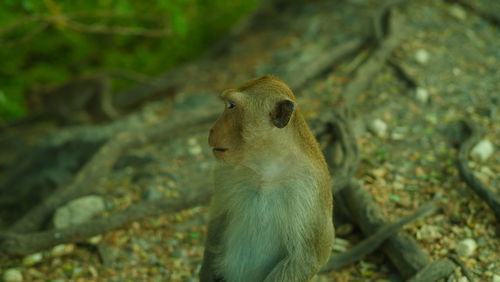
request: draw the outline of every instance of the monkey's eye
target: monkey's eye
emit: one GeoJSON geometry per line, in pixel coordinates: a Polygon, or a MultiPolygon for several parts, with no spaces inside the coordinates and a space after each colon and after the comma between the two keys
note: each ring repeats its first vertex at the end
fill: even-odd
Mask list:
{"type": "Polygon", "coordinates": [[[226,101],[226,105],[227,109],[231,109],[236,107],[236,104],[234,102],[230,101],[226,101]]]}

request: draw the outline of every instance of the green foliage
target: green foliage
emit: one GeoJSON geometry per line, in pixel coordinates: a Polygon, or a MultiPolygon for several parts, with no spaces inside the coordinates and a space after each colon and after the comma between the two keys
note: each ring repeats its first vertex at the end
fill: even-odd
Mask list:
{"type": "Polygon", "coordinates": [[[0,120],[17,118],[25,114],[24,94],[28,88],[37,85],[52,85],[62,83],[74,77],[99,70],[116,69],[130,70],[152,75],[165,72],[182,62],[194,58],[225,33],[243,16],[257,6],[260,0],[209,1],[197,0],[157,0],[153,1],[109,0],[86,1],[82,0],[5,0],[0,2],[0,120]]]}

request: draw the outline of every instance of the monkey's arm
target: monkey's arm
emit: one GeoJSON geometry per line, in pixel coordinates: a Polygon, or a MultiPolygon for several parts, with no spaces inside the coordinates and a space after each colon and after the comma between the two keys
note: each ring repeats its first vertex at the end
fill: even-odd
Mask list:
{"type": "Polygon", "coordinates": [[[209,222],[206,242],[205,245],[204,256],[202,266],[200,272],[200,282],[207,282],[224,281],[221,277],[217,277],[215,270],[215,260],[217,255],[216,251],[221,249],[220,245],[222,237],[223,231],[225,230],[226,220],[225,216],[220,216],[213,219],[209,222]]]}
{"type": "Polygon", "coordinates": [[[314,275],[318,272],[319,268],[317,263],[315,263],[317,259],[311,256],[297,255],[298,256],[289,255],[283,259],[277,264],[263,282],[301,282],[310,281],[314,275]]]}
{"type": "MultiPolygon", "coordinates": [[[[330,253],[331,246],[330,245],[333,229],[328,228],[330,219],[326,218],[315,223],[313,228],[308,229],[307,233],[293,238],[295,242],[291,244],[286,254],[273,268],[264,281],[267,282],[301,282],[310,281],[326,261],[330,253]]],[[[298,231],[293,234],[299,234],[298,231]]]]}

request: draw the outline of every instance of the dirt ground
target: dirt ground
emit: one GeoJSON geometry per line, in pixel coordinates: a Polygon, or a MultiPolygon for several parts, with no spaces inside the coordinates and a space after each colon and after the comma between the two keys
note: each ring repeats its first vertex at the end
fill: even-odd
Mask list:
{"type": "MultiPolygon", "coordinates": [[[[464,6],[444,1],[413,1],[405,8],[409,30],[402,45],[394,52],[391,61],[400,66],[416,86],[401,77],[394,67],[387,64],[364,93],[356,100],[353,110],[357,118],[356,132],[361,154],[361,162],[356,175],[370,191],[388,219],[394,220],[410,213],[431,199],[438,198],[442,204],[438,212],[403,228],[415,238],[433,260],[455,254],[460,241],[472,238],[478,247],[471,255],[459,257],[479,281],[500,281],[500,254],[499,225],[492,211],[460,178],[456,166],[457,147],[453,145],[454,128],[460,119],[470,119],[485,128],[485,137],[498,149],[485,161],[471,160],[470,165],[483,184],[500,194],[500,109],[500,28],[464,6]],[[387,127],[386,132],[377,134],[371,127],[374,120],[381,120],[387,127]]],[[[224,108],[215,96],[218,92],[238,85],[248,79],[267,73],[280,74],[294,68],[289,59],[314,64],[315,55],[366,32],[370,22],[369,17],[380,5],[380,1],[356,1],[314,2],[301,11],[286,11],[278,17],[258,24],[253,31],[240,35],[226,52],[215,58],[206,58],[184,70],[187,81],[174,102],[158,102],[142,109],[158,116],[178,116],[190,111],[224,108]]],[[[94,238],[91,242],[65,246],[67,253],[54,255],[51,251],[44,252],[44,258],[31,263],[27,258],[14,259],[0,269],[16,267],[27,281],[196,281],[202,258],[207,219],[207,207],[202,206],[133,223],[126,227],[94,238]]],[[[207,144],[208,125],[191,133],[177,136],[169,142],[151,144],[128,152],[118,161],[112,173],[99,181],[106,198],[108,214],[140,200],[177,196],[177,191],[202,184],[203,190],[211,187],[211,170],[214,160],[207,144]]],[[[336,106],[338,98],[354,69],[366,59],[367,52],[361,52],[310,81],[296,93],[306,117],[311,122],[322,113],[336,106]]],[[[319,281],[403,281],[382,251],[377,251],[358,263],[319,277],[319,281]]],[[[360,230],[344,222],[337,236],[348,241],[350,247],[363,239],[360,230]]],[[[466,281],[459,269],[446,281],[466,281]]]]}

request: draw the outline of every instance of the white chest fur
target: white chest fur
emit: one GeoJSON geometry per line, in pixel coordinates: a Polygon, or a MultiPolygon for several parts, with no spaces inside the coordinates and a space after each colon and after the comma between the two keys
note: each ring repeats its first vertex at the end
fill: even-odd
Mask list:
{"type": "Polygon", "coordinates": [[[307,176],[303,176],[298,179],[270,182],[261,182],[258,177],[247,177],[252,174],[245,173],[245,178],[238,177],[238,172],[224,170],[225,176],[221,178],[217,184],[218,189],[215,193],[214,200],[218,202],[217,206],[221,209],[215,212],[227,215],[228,223],[222,241],[223,248],[217,263],[220,274],[228,281],[263,281],[265,277],[255,277],[255,273],[268,274],[274,266],[290,252],[294,245],[288,242],[287,234],[305,234],[305,230],[309,228],[307,220],[289,220],[290,218],[305,217],[309,211],[305,208],[311,206],[311,202],[316,200],[315,188],[313,179],[307,176]]]}

